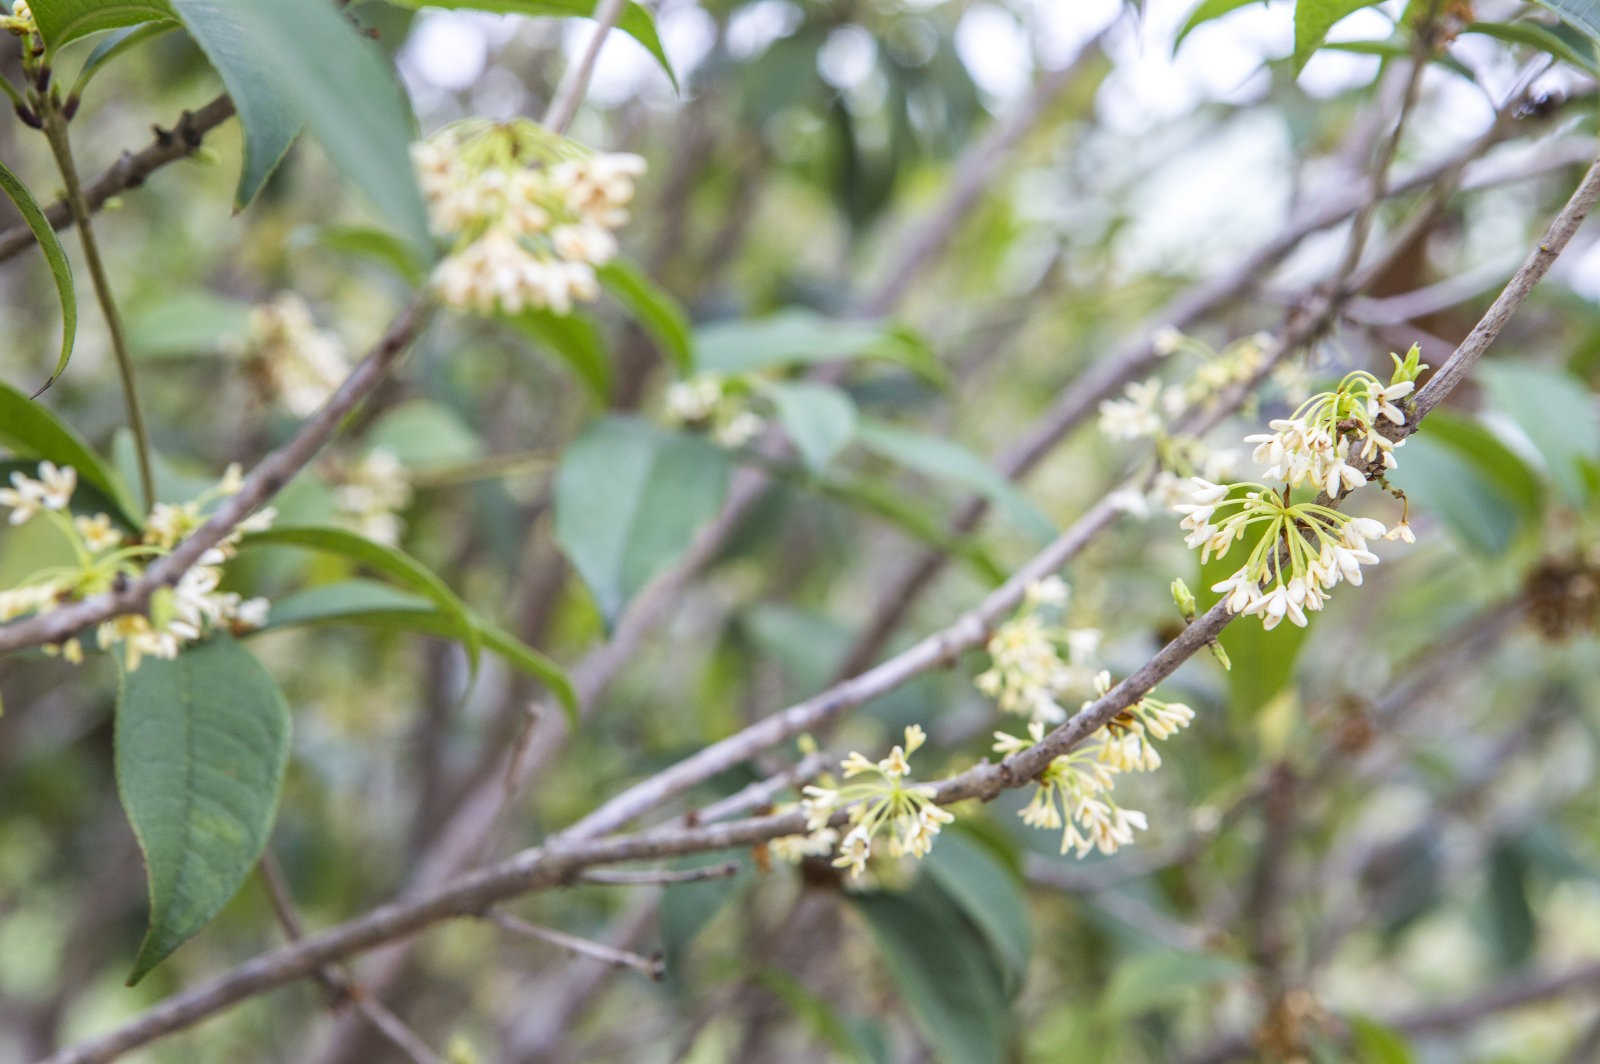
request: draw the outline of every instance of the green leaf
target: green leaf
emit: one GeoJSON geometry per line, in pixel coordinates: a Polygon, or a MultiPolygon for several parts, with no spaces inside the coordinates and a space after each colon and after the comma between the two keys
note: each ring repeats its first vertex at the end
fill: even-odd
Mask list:
{"type": "Polygon", "coordinates": [[[1344,1018],[1350,1029],[1356,1064],[1413,1064],[1415,1058],[1404,1035],[1367,1017],[1348,1015],[1344,1018]]]}
{"type": "Polygon", "coordinates": [[[1052,522],[1014,485],[986,462],[965,448],[942,438],[911,431],[877,421],[862,419],[857,426],[856,440],[876,454],[930,477],[955,483],[981,494],[1001,508],[1017,526],[1042,540],[1053,539],[1058,531],[1052,522]]]}
{"type": "Polygon", "coordinates": [[[1475,22],[1464,28],[1460,33],[1483,35],[1508,43],[1525,45],[1549,54],[1595,77],[1600,77],[1600,62],[1594,41],[1566,25],[1549,25],[1533,21],[1514,21],[1510,22],[1475,22]]]}
{"type": "Polygon", "coordinates": [[[150,924],[128,980],[131,986],[209,921],[235,893],[262,852],[271,830],[289,752],[290,718],[283,697],[262,664],[230,638],[220,634],[186,649],[173,661],[145,658],[136,669],[121,676],[115,723],[115,762],[119,795],[145,859],[150,895],[150,924]]]}
{"type": "MultiPolygon", "coordinates": [[[[313,587],[274,600],[265,625],[259,631],[301,625],[349,623],[388,630],[452,637],[456,622],[447,614],[438,610],[430,599],[372,581],[353,579],[313,587]]],[[[577,727],[579,710],[576,694],[566,673],[558,664],[492,623],[474,615],[469,619],[484,647],[502,657],[509,664],[543,683],[556,697],[573,727],[577,727]]]]}
{"type": "Polygon", "coordinates": [[[1554,12],[1566,21],[1596,41],[1600,41],[1600,0],[1534,0],[1534,2],[1554,12]]]}
{"type": "Polygon", "coordinates": [[[515,315],[502,316],[503,320],[528,336],[537,344],[567,364],[601,405],[608,405],[611,385],[611,368],[600,334],[590,319],[575,313],[563,315],[546,310],[530,309],[515,315]]]}
{"type": "Polygon", "coordinates": [[[1339,21],[1358,10],[1375,5],[1380,0],[1297,0],[1294,16],[1294,43],[1293,64],[1296,74],[1300,71],[1311,56],[1323,43],[1330,29],[1339,21]]]}
{"type": "MultiPolygon", "coordinates": [[[[176,462],[159,452],[152,452],[151,460],[155,497],[151,502],[183,503],[216,486],[216,478],[209,469],[199,469],[194,462],[176,462]]],[[[111,443],[112,463],[123,483],[135,483],[139,476],[137,447],[131,430],[121,427],[115,431],[111,443]]]]}
{"type": "Polygon", "coordinates": [[[837,388],[813,382],[769,383],[761,388],[773,401],[778,417],[807,467],[815,471],[821,471],[854,435],[857,421],[857,410],[850,398],[837,388]]]}
{"type": "MultiPolygon", "coordinates": [[[[1510,504],[1523,521],[1532,521],[1540,515],[1546,490],[1532,467],[1481,423],[1447,410],[1436,410],[1428,416],[1424,429],[1429,439],[1452,448],[1470,461],[1484,478],[1489,481],[1510,504]]],[[[1408,452],[1402,448],[1396,455],[1402,466],[1408,452]]]]}
{"type": "Polygon", "coordinates": [[[984,936],[1001,973],[1008,997],[1014,997],[1022,988],[1031,954],[1032,935],[1026,901],[1015,873],[986,846],[963,832],[946,830],[923,863],[926,872],[933,877],[984,936]]]}
{"type": "Polygon", "coordinates": [[[323,0],[171,0],[183,22],[218,71],[235,102],[246,133],[245,165],[236,201],[242,207],[255,196],[304,123],[321,144],[337,168],[363,190],[386,222],[395,226],[419,262],[431,262],[435,254],[425,209],[408,153],[414,125],[405,97],[375,45],[361,36],[338,7],[323,0]]]}
{"type": "Polygon", "coordinates": [[[50,387],[66,368],[73,348],[77,321],[77,305],[71,268],[54,229],[24,183],[0,163],[0,187],[15,206],[35,238],[45,258],[53,279],[62,313],[62,342],[57,362],[49,378],[32,394],[36,397],[50,387]]]}
{"type": "Polygon", "coordinates": [[[681,375],[692,371],[695,364],[692,329],[688,315],[676,300],[653,282],[636,264],[622,259],[614,259],[596,269],[598,279],[612,295],[628,309],[641,326],[661,347],[673,361],[681,375]]]}
{"type": "Polygon", "coordinates": [[[900,363],[929,379],[942,380],[943,373],[924,344],[911,331],[883,323],[829,318],[805,309],[791,308],[764,318],[714,323],[695,332],[696,363],[701,370],[733,374],[773,368],[873,357],[900,363]]]}
{"type": "MultiPolygon", "coordinates": [[[[424,6],[540,16],[569,17],[592,17],[598,0],[388,0],[394,4],[415,9],[424,6]]],[[[650,52],[667,75],[676,91],[679,87],[675,74],[658,36],[653,16],[648,9],[635,2],[630,2],[623,8],[616,27],[631,36],[650,52]]]]}
{"type": "Polygon", "coordinates": [[[0,382],[0,443],[21,454],[49,460],[61,466],[73,466],[80,479],[91,484],[116,505],[119,519],[131,527],[142,527],[142,521],[125,487],[109,465],[89,448],[86,443],[42,405],[0,382]]]}
{"type": "Polygon", "coordinates": [[[420,563],[398,549],[375,542],[348,530],[329,526],[281,526],[247,535],[240,546],[287,545],[301,547],[341,557],[379,573],[428,598],[448,621],[447,635],[462,642],[475,671],[478,660],[481,640],[468,608],[441,579],[420,563]]]}
{"type": "Polygon", "coordinates": [[[174,14],[169,0],[34,0],[30,6],[42,36],[52,52],[69,42],[96,32],[162,19],[172,19],[174,14]]]}
{"type": "MultiPolygon", "coordinates": [[[[1397,36],[1384,39],[1330,42],[1324,42],[1318,50],[1343,52],[1351,54],[1378,56],[1384,58],[1409,60],[1414,53],[1412,45],[1402,37],[1397,36]]],[[[1476,76],[1472,69],[1447,52],[1440,52],[1430,56],[1430,61],[1472,82],[1476,83],[1476,76]]]]}
{"type": "Polygon", "coordinates": [[[177,28],[179,23],[169,20],[163,20],[124,28],[113,31],[100,40],[85,61],[69,93],[69,98],[81,98],[82,94],[93,77],[117,58],[147,41],[177,28]]]}
{"type": "Polygon", "coordinates": [[[1175,37],[1171,52],[1175,54],[1188,34],[1200,26],[1232,12],[1251,3],[1259,3],[1265,6],[1267,0],[1203,0],[1193,9],[1175,37]]]}
{"type": "Polygon", "coordinates": [[[372,447],[387,451],[409,469],[428,469],[471,461],[484,455],[484,444],[453,409],[431,400],[417,399],[400,404],[387,412],[369,430],[365,441],[372,447]]]}
{"type": "Polygon", "coordinates": [[[728,482],[729,466],[725,454],[698,438],[666,432],[633,418],[610,416],[591,425],[564,453],[555,481],[555,531],[557,541],[586,584],[603,614],[613,624],[631,598],[650,580],[684,553],[696,533],[720,508],[728,482]]]}
{"type": "MultiPolygon", "coordinates": [[[[750,869],[741,859],[741,870],[733,876],[670,884],[662,892],[659,913],[659,925],[663,956],[668,978],[681,987],[688,950],[697,936],[753,877],[750,869]]],[[[678,867],[691,867],[704,859],[680,862],[678,867]]]]}
{"type": "Polygon", "coordinates": [[[1544,459],[1549,477],[1573,506],[1582,506],[1590,494],[1582,470],[1582,461],[1600,459],[1600,417],[1594,395],[1569,373],[1526,363],[1497,361],[1480,366],[1479,375],[1488,388],[1493,405],[1508,415],[1529,438],[1544,459]]]}
{"type": "Polygon", "coordinates": [[[1240,961],[1218,955],[1175,951],[1140,952],[1119,964],[1108,983],[1099,1003],[1100,1012],[1109,1021],[1123,1021],[1179,1001],[1192,989],[1243,977],[1249,971],[1240,961]]]}
{"type": "Polygon", "coordinates": [[[316,240],[327,249],[365,259],[389,268],[410,285],[419,286],[427,276],[406,243],[391,233],[368,226],[329,226],[317,231],[316,240]]]}
{"type": "Polygon", "coordinates": [[[251,304],[220,296],[202,289],[163,293],[158,300],[130,309],[127,318],[128,342],[133,357],[142,360],[163,360],[230,352],[243,343],[248,331],[251,304]]]}
{"type": "Polygon", "coordinates": [[[1538,932],[1538,922],[1528,895],[1529,861],[1513,839],[1504,838],[1497,841],[1490,853],[1488,861],[1487,903],[1490,936],[1498,962],[1506,970],[1514,969],[1526,962],[1531,956],[1538,932]]]}
{"type": "Polygon", "coordinates": [[[830,474],[816,476],[807,483],[826,495],[888,521],[918,541],[950,553],[968,563],[982,580],[997,587],[1010,573],[977,539],[969,536],[953,536],[948,533],[946,520],[921,508],[921,501],[900,493],[890,486],[863,478],[845,478],[830,474]]]}
{"type": "Polygon", "coordinates": [[[959,907],[932,877],[918,877],[909,890],[898,893],[873,891],[848,896],[868,924],[902,1000],[928,1043],[937,1048],[939,1058],[952,1064],[987,1064],[1006,1059],[1013,1021],[1008,1009],[1003,977],[996,966],[988,944],[959,907]]]}

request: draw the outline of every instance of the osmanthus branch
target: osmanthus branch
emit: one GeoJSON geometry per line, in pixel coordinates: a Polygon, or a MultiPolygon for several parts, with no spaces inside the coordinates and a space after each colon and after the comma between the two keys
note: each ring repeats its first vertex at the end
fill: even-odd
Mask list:
{"type": "MultiPolygon", "coordinates": [[[[153,142],[137,152],[125,153],[97,178],[82,188],[83,198],[90,212],[99,210],[112,197],[142,184],[152,173],[171,162],[190,156],[199,148],[205,135],[235,114],[234,103],[227,94],[221,94],[197,110],[184,112],[170,130],[156,127],[153,142]]],[[[28,226],[21,225],[0,231],[0,261],[11,258],[37,241],[28,226]]],[[[73,223],[68,201],[64,198],[45,209],[46,219],[59,231],[73,223]]]]}
{"type": "Polygon", "coordinates": [[[626,0],[601,0],[592,16],[596,25],[578,62],[569,70],[551,101],[543,120],[543,125],[557,133],[563,133],[571,123],[585,95],[605,39],[617,23],[626,5],[626,0]]]}
{"type": "Polygon", "coordinates": [[[181,576],[253,512],[270,501],[292,478],[304,468],[336,432],[345,417],[372,391],[420,332],[429,317],[429,305],[419,299],[407,305],[389,324],[382,336],[322,407],[302,424],[291,439],[261,460],[244,478],[240,491],[224,500],[201,527],[121,589],[88,598],[0,627],[0,654],[30,647],[58,643],[114,616],[143,610],[150,595],[159,587],[175,585],[181,576]]]}

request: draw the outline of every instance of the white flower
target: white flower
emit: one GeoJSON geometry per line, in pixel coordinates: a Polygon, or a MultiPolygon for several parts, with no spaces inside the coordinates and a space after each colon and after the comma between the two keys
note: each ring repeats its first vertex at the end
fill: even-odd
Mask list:
{"type": "Polygon", "coordinates": [[[76,472],[71,466],[59,468],[49,461],[43,461],[39,467],[39,481],[41,485],[41,500],[45,508],[53,510],[62,510],[67,507],[76,488],[77,478],[76,472]]]}
{"type": "Polygon", "coordinates": [[[11,508],[9,523],[15,526],[26,522],[43,508],[44,498],[44,485],[27,477],[19,471],[13,471],[10,477],[12,487],[0,489],[0,505],[11,508]]]}
{"type": "Polygon", "coordinates": [[[1041,605],[1059,608],[1066,605],[1069,595],[1069,587],[1061,577],[1054,574],[1029,583],[1024,592],[1024,603],[1030,606],[1037,606],[1041,605]]]}

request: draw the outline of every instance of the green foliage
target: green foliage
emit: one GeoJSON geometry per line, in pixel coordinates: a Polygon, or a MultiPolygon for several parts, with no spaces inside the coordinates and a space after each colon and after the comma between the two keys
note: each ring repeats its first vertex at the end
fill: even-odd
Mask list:
{"type": "Polygon", "coordinates": [[[677,301],[650,279],[638,265],[619,257],[596,268],[597,279],[616,299],[626,307],[642,327],[657,343],[672,361],[679,372],[685,374],[693,370],[695,362],[692,327],[687,314],[677,301]]]}
{"type": "Polygon", "coordinates": [[[607,621],[614,624],[631,598],[653,577],[671,565],[688,548],[697,530],[718,511],[727,487],[729,467],[722,453],[701,439],[663,431],[633,418],[610,416],[595,422],[565,451],[557,474],[555,490],[555,530],[557,542],[578,571],[607,621]]]}
{"type": "MultiPolygon", "coordinates": [[[[592,16],[598,0],[387,0],[396,5],[411,8],[419,8],[424,6],[538,16],[592,16]]],[[[678,87],[677,79],[657,33],[653,16],[648,8],[630,0],[623,8],[616,24],[617,28],[631,36],[650,52],[673,83],[674,89],[678,87]]]]}
{"type": "Polygon", "coordinates": [[[1323,43],[1328,33],[1337,22],[1358,10],[1375,5],[1379,0],[1296,0],[1294,16],[1294,41],[1293,64],[1296,72],[1302,69],[1311,56],[1323,43]]]}
{"type": "Polygon", "coordinates": [[[242,344],[247,333],[250,308],[249,304],[200,289],[172,292],[164,298],[131,308],[124,317],[129,347],[135,360],[159,360],[221,354],[242,344]]]}
{"type": "Polygon", "coordinates": [[[30,5],[41,35],[52,53],[72,41],[100,31],[174,17],[173,6],[166,0],[38,0],[30,5]]]}
{"type": "Polygon", "coordinates": [[[484,455],[484,443],[454,411],[440,403],[424,399],[416,399],[398,405],[387,412],[372,425],[364,440],[368,446],[385,450],[408,468],[418,470],[435,469],[478,459],[484,455]]]}
{"type": "Polygon", "coordinates": [[[857,410],[851,399],[837,388],[815,382],[770,383],[761,389],[771,398],[780,421],[808,468],[820,472],[850,441],[857,425],[857,410]]]}
{"type": "Polygon", "coordinates": [[[118,29],[108,33],[100,39],[83,64],[69,94],[69,98],[80,98],[94,76],[109,66],[111,62],[149,40],[178,28],[175,21],[163,20],[118,29]]]}
{"type": "Polygon", "coordinates": [[[1563,24],[1552,25],[1530,20],[1507,22],[1474,22],[1463,29],[1461,33],[1487,36],[1507,43],[1525,45],[1554,56],[1595,77],[1600,77],[1600,57],[1597,53],[1595,40],[1563,24]]]}
{"type": "Polygon", "coordinates": [[[1405,492],[1411,504],[1438,515],[1468,548],[1486,555],[1495,556],[1507,549],[1520,524],[1539,514],[1540,487],[1525,463],[1481,426],[1443,411],[1431,415],[1418,434],[1410,438],[1399,455],[1399,468],[1388,474],[1388,480],[1405,492]]]}
{"type": "Polygon", "coordinates": [[[588,317],[575,313],[561,315],[544,309],[529,309],[502,319],[532,340],[535,344],[567,365],[590,392],[595,401],[603,406],[609,403],[612,371],[603,340],[594,324],[588,317]]]}
{"type": "Polygon", "coordinates": [[[426,213],[408,154],[413,132],[410,110],[387,64],[336,7],[321,0],[277,0],[267,5],[248,0],[173,0],[173,7],[222,78],[235,103],[246,134],[245,162],[236,199],[241,208],[254,199],[304,124],[318,140],[338,168],[367,195],[382,217],[397,229],[419,262],[431,262],[434,254],[426,213]]]}
{"type": "Polygon", "coordinates": [[[12,202],[35,237],[50,270],[62,311],[62,340],[57,362],[48,379],[33,395],[38,395],[50,387],[66,368],[72,352],[77,322],[77,305],[71,269],[63,249],[52,227],[25,184],[8,168],[0,163],[0,188],[12,202]]]}
{"type": "Polygon", "coordinates": [[[880,422],[863,419],[857,426],[856,440],[872,452],[931,478],[947,481],[977,492],[999,507],[1016,526],[1042,541],[1052,539],[1057,531],[1054,524],[1014,485],[985,461],[964,447],[944,439],[880,422]]]}
{"type": "MultiPolygon", "coordinates": [[[[685,989],[686,962],[690,946],[702,931],[753,878],[749,866],[743,865],[736,875],[669,884],[662,892],[659,919],[662,953],[668,980],[677,989],[685,989]]],[[[679,863],[678,867],[693,867],[704,860],[688,860],[679,863]]]]}
{"type": "Polygon", "coordinates": [[[829,318],[805,309],[791,308],[763,318],[713,323],[698,330],[694,338],[698,367],[704,370],[733,374],[805,364],[815,364],[864,358],[882,359],[898,363],[931,380],[942,380],[942,371],[923,342],[906,329],[880,323],[829,318]]]}
{"type": "Polygon", "coordinates": [[[1415,1057],[1404,1035],[1370,1018],[1361,1016],[1345,1016],[1345,1021],[1350,1027],[1354,1060],[1360,1064],[1413,1064],[1415,1057]]]}
{"type": "Polygon", "coordinates": [[[924,862],[925,869],[982,934],[1001,973],[1008,996],[1013,997],[1022,989],[1032,951],[1033,932],[1022,887],[1015,870],[999,859],[988,846],[962,831],[946,830],[924,862]]]}
{"type": "Polygon", "coordinates": [[[1241,978],[1248,973],[1248,968],[1236,960],[1215,954],[1187,952],[1175,950],[1158,950],[1138,953],[1120,963],[1107,984],[1098,1004],[1100,1015],[1108,1021],[1122,1021],[1177,1003],[1194,990],[1241,978]]]}
{"type": "Polygon", "coordinates": [[[411,286],[421,286],[426,276],[410,247],[394,234],[369,226],[347,225],[324,227],[317,232],[316,241],[327,249],[370,261],[388,268],[411,286]]]}
{"type": "Polygon", "coordinates": [[[1566,21],[1593,39],[1600,41],[1600,0],[1532,0],[1536,3],[1554,12],[1566,21]]]}
{"type": "MultiPolygon", "coordinates": [[[[1320,614],[1308,613],[1308,625],[1302,628],[1286,622],[1269,631],[1251,618],[1230,625],[1217,639],[1233,665],[1226,673],[1229,718],[1236,723],[1249,722],[1277,696],[1291,685],[1297,661],[1311,631],[1318,623],[1320,614]]],[[[1194,591],[1199,608],[1203,613],[1221,597],[1211,588],[1239,569],[1245,562],[1251,543],[1235,543],[1226,555],[1213,557],[1203,565],[1194,591]]]]}
{"type": "Polygon", "coordinates": [[[117,507],[116,516],[131,527],[139,527],[143,523],[122,481],[104,461],[70,428],[54,416],[47,408],[5,384],[0,382],[0,443],[19,453],[75,468],[80,479],[92,485],[117,507]]]}
{"type": "Polygon", "coordinates": [[[274,818],[289,751],[290,721],[288,709],[271,677],[255,658],[224,634],[189,647],[173,661],[147,658],[121,679],[116,717],[116,766],[119,795],[146,861],[150,900],[149,926],[127,982],[135,983],[213,918],[239,888],[265,847],[274,818]]]}
{"type": "Polygon", "coordinates": [[[1219,18],[1251,3],[1259,3],[1265,6],[1267,0],[1202,0],[1193,9],[1174,38],[1172,49],[1175,54],[1185,38],[1195,29],[1204,24],[1219,18]]]}
{"type": "Polygon", "coordinates": [[[1578,380],[1564,372],[1524,363],[1492,362],[1479,369],[1495,406],[1507,414],[1533,443],[1543,458],[1548,476],[1570,504],[1580,507],[1589,497],[1589,489],[1582,472],[1582,462],[1600,460],[1600,413],[1595,408],[1593,396],[1578,380]]]}

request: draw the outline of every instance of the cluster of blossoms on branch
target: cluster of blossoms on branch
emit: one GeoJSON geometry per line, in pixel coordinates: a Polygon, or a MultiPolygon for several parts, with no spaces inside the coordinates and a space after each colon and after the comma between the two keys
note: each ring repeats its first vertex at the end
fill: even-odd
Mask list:
{"type": "Polygon", "coordinates": [[[789,859],[838,853],[832,864],[849,870],[852,879],[863,878],[877,839],[890,857],[919,858],[928,854],[942,826],[954,820],[953,814],[935,803],[933,786],[911,782],[909,758],[927,741],[922,727],[914,724],[905,728],[903,745],[895,744],[887,757],[875,762],[854,751],[841,763],[842,783],[825,776],[803,789],[800,808],[806,815],[808,834],[774,841],[774,852],[789,859]],[[846,809],[849,828],[842,837],[830,822],[838,811],[846,809]]]}
{"type": "Polygon", "coordinates": [[[349,375],[351,367],[345,346],[335,334],[317,327],[307,302],[297,294],[286,292],[251,309],[244,345],[245,367],[260,384],[263,393],[281,403],[290,413],[302,418],[312,415],[349,375]]]}
{"type": "MultiPolygon", "coordinates": [[[[73,553],[73,564],[39,569],[14,588],[0,590],[0,623],[109,591],[123,582],[138,578],[150,562],[165,555],[205,521],[204,507],[218,498],[236,493],[242,484],[239,466],[230,466],[219,484],[195,499],[181,504],[156,503],[140,532],[123,529],[106,513],[72,515],[70,505],[78,483],[75,469],[41,462],[36,479],[13,471],[9,487],[0,488],[0,505],[10,509],[9,524],[21,525],[38,517],[54,525],[73,553]]],[[[269,604],[265,598],[243,599],[237,593],[220,590],[222,567],[234,554],[243,535],[269,528],[275,513],[268,507],[242,522],[220,543],[209,550],[171,587],[152,592],[148,614],[127,614],[102,622],[96,630],[96,644],[103,650],[122,643],[128,670],[136,669],[143,657],[175,658],[183,644],[199,639],[208,628],[252,629],[265,623],[269,604]]],[[[70,639],[53,650],[75,664],[84,658],[79,640],[70,639]]]]}
{"type": "Polygon", "coordinates": [[[1404,359],[1394,354],[1395,370],[1388,385],[1363,370],[1350,373],[1333,390],[1309,397],[1290,418],[1271,421],[1272,432],[1245,438],[1257,446],[1252,458],[1268,467],[1265,475],[1272,485],[1257,482],[1217,483],[1194,477],[1189,500],[1174,507],[1187,534],[1186,545],[1202,549],[1202,561],[1230,554],[1236,544],[1249,538],[1243,565],[1211,589],[1223,594],[1231,612],[1261,616],[1264,628],[1275,628],[1286,616],[1294,625],[1306,626],[1307,612],[1322,609],[1331,590],[1342,581],[1360,585],[1363,567],[1380,561],[1367,545],[1377,538],[1415,540],[1404,518],[1391,529],[1374,519],[1347,515],[1314,498],[1294,501],[1296,488],[1317,492],[1331,501],[1365,484],[1371,472],[1396,468],[1395,450],[1403,440],[1391,439],[1380,422],[1387,422],[1391,431],[1405,424],[1405,412],[1396,404],[1411,393],[1424,366],[1415,345],[1404,359]]]}
{"type": "Polygon", "coordinates": [[[766,419],[752,409],[752,387],[746,375],[729,375],[706,372],[668,385],[663,396],[663,413],[668,425],[706,432],[714,442],[723,447],[734,449],[741,447],[760,434],[766,425],[766,419]]]}
{"type": "Polygon", "coordinates": [[[1058,723],[1068,717],[1060,699],[1090,690],[1096,671],[1088,662],[1098,649],[1102,635],[1096,628],[1067,628],[1047,621],[1046,610],[1059,616],[1069,598],[1069,587],[1058,576],[1031,583],[1015,616],[999,625],[986,646],[992,665],[975,679],[976,686],[1005,712],[1019,714],[1039,723],[1058,723]]]}
{"type": "Polygon", "coordinates": [[[448,126],[412,150],[434,232],[453,241],[452,249],[435,270],[432,283],[444,302],[477,313],[516,313],[532,308],[567,314],[575,302],[595,300],[600,290],[594,267],[608,262],[618,252],[614,231],[627,222],[636,178],[646,170],[641,156],[625,153],[599,153],[528,120],[494,122],[471,120],[448,126]]]}
{"type": "Polygon", "coordinates": [[[406,468],[392,452],[376,446],[359,457],[330,459],[324,466],[332,481],[335,519],[368,539],[393,546],[398,544],[406,526],[401,514],[411,504],[414,493],[406,468]]]}

